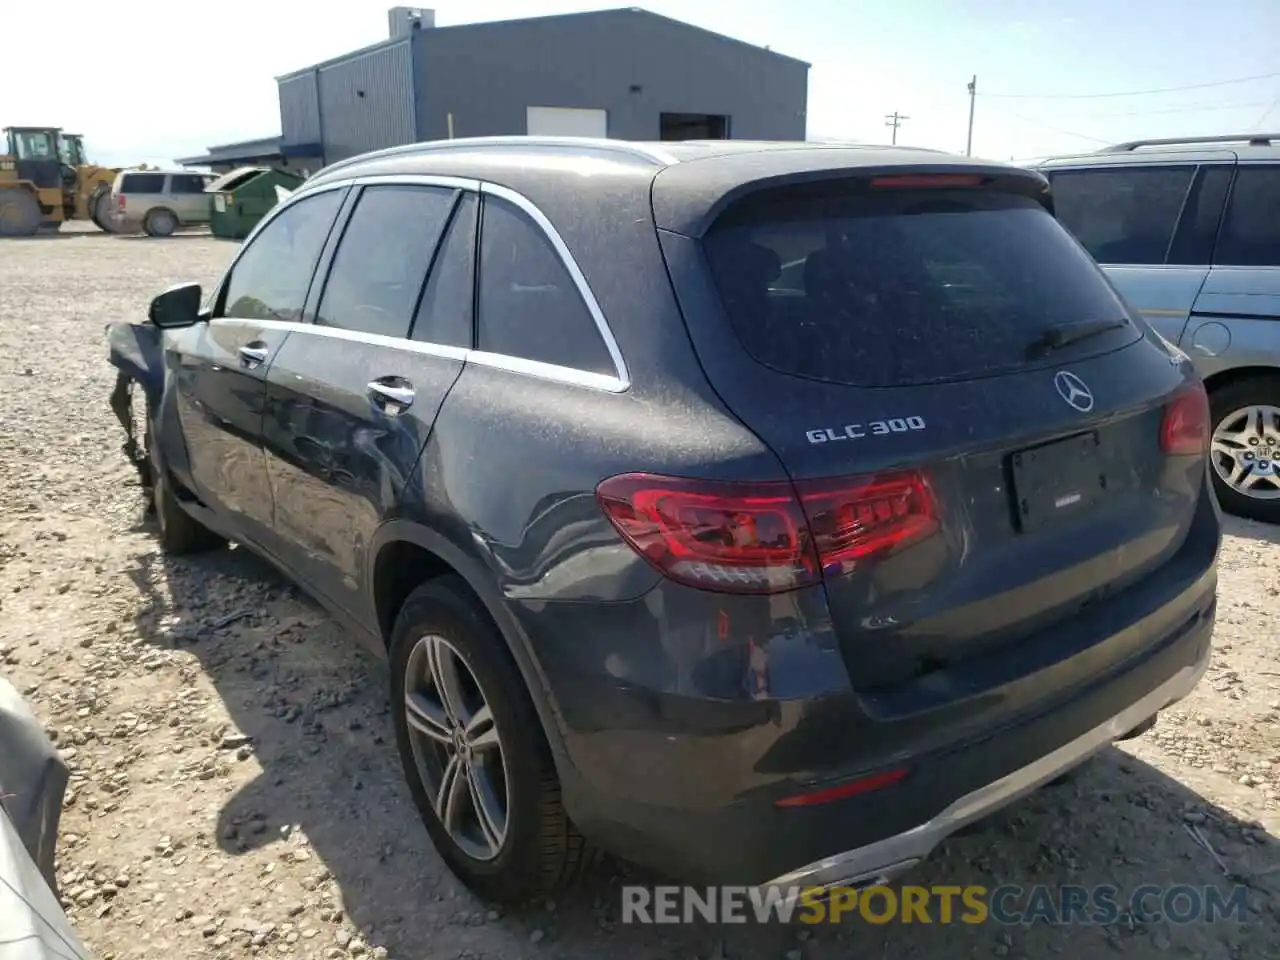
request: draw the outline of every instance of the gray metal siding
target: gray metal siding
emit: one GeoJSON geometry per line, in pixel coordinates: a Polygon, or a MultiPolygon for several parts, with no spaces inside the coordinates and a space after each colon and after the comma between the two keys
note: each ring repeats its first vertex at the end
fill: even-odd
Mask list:
{"type": "Polygon", "coordinates": [[[341,61],[320,67],[317,72],[326,164],[372,150],[413,142],[416,138],[412,59],[409,39],[404,39],[341,61]]]}
{"type": "Polygon", "coordinates": [[[315,72],[308,72],[280,80],[278,86],[281,119],[282,143],[286,145],[317,143],[321,141],[321,128],[320,111],[315,72]]]}
{"type": "Polygon", "coordinates": [[[661,112],[729,115],[731,136],[740,139],[804,140],[806,132],[808,66],[802,62],[641,11],[619,10],[589,14],[422,30],[417,36],[418,138],[433,139],[447,137],[447,115],[453,113],[455,137],[526,133],[526,106],[578,107],[608,110],[611,138],[657,140],[661,112]]]}

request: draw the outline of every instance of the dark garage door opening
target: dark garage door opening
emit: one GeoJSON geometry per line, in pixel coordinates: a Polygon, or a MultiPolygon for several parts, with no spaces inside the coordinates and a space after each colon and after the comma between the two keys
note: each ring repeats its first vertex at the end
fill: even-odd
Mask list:
{"type": "Polygon", "coordinates": [[[724,115],[677,113],[664,113],[660,113],[660,139],[664,141],[722,139],[727,139],[729,135],[729,117],[724,115]]]}

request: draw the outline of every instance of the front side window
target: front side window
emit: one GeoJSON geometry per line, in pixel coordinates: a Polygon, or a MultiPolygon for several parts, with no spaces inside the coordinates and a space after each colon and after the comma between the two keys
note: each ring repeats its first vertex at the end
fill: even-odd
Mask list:
{"type": "Polygon", "coordinates": [[[592,316],[562,259],[543,230],[514,204],[492,195],[484,198],[481,226],[477,315],[478,346],[480,350],[605,375],[616,375],[616,368],[592,316]]]}
{"type": "Polygon", "coordinates": [[[327,280],[316,319],[316,324],[391,337],[407,337],[434,252],[456,198],[456,191],[448,188],[401,185],[365,187],[344,231],[327,280]]]}
{"type": "Polygon", "coordinates": [[[1280,266],[1280,166],[1257,166],[1241,165],[1238,170],[1218,243],[1215,263],[1222,265],[1249,266],[1280,266]]]}
{"type": "Polygon", "coordinates": [[[329,190],[297,201],[279,213],[253,238],[233,267],[225,288],[220,315],[233,318],[301,322],[307,292],[320,255],[342,201],[342,190],[329,190]]]}
{"type": "Polygon", "coordinates": [[[1099,263],[1145,265],[1164,264],[1195,170],[1192,166],[1175,167],[1141,167],[1059,171],[1050,171],[1056,216],[1099,263]]]}

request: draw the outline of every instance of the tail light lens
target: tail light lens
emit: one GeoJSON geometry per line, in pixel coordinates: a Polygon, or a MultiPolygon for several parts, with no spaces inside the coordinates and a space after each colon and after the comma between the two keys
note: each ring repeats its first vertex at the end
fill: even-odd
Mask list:
{"type": "Polygon", "coordinates": [[[905,189],[957,188],[968,188],[981,186],[984,178],[978,175],[964,174],[903,174],[890,176],[874,177],[871,182],[872,187],[878,189],[894,188],[905,189]]]}
{"type": "Polygon", "coordinates": [[[118,195],[118,210],[122,212],[126,209],[126,196],[122,193],[118,195]]]}
{"type": "Polygon", "coordinates": [[[725,592],[774,593],[820,582],[823,574],[845,572],[873,556],[878,558],[931,535],[938,528],[936,501],[926,479],[915,471],[842,480],[742,484],[638,474],[621,475],[602,481],[596,492],[601,508],[625,540],[663,574],[688,585],[725,592]]]}
{"type": "Polygon", "coordinates": [[[1208,449],[1210,437],[1210,410],[1206,392],[1202,383],[1198,383],[1179,390],[1165,406],[1161,425],[1160,436],[1161,450],[1168,455],[1203,455],[1208,449]]]}

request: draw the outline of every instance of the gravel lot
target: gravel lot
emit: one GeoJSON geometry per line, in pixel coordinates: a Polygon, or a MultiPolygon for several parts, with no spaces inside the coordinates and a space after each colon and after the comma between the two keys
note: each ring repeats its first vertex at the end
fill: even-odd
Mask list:
{"type": "Polygon", "coordinates": [[[1137,741],[1109,751],[1069,785],[1047,789],[1003,814],[987,832],[956,839],[910,880],[926,884],[1113,884],[1127,891],[1142,883],[1248,884],[1251,907],[1248,921],[1177,926],[1128,918],[1110,927],[875,926],[853,919],[838,927],[642,927],[618,924],[621,878],[649,879],[608,860],[578,895],[505,917],[473,899],[447,874],[416,820],[394,756],[383,666],[360,653],[327,617],[242,550],[170,562],[156,551],[107,401],[113,375],[105,359],[104,322],[141,317],[151,295],[169,282],[215,279],[234,247],[201,235],[155,240],[69,232],[64,236],[0,243],[0,640],[0,670],[28,696],[73,770],[61,841],[60,886],[72,920],[100,960],[166,957],[596,958],[837,958],[1185,956],[1205,959],[1280,956],[1280,843],[1280,660],[1273,611],[1280,607],[1280,530],[1231,520],[1222,558],[1222,598],[1213,666],[1196,693],[1137,741]],[[1215,854],[1193,840],[1194,826],[1215,854]]]}

